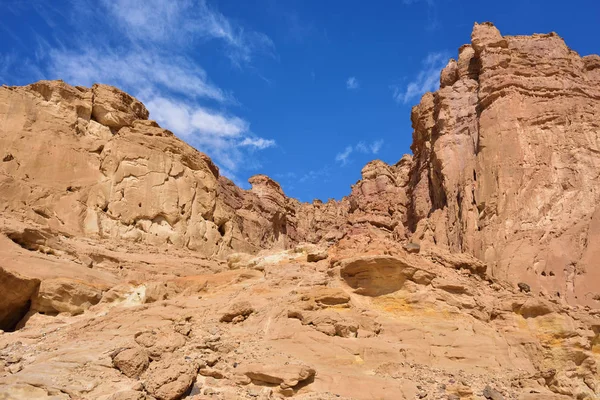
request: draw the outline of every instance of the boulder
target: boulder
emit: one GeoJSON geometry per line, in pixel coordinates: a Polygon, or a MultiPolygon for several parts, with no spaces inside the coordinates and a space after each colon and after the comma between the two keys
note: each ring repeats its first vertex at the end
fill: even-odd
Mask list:
{"type": "Polygon", "coordinates": [[[280,385],[282,389],[293,388],[299,384],[310,380],[315,377],[316,372],[314,369],[304,365],[296,365],[292,364],[282,365],[270,365],[252,364],[245,367],[244,374],[258,384],[269,384],[280,385]]]}
{"type": "Polygon", "coordinates": [[[37,292],[34,296],[32,301],[31,310],[37,312],[49,314],[53,314],[65,312],[75,315],[82,313],[93,305],[97,304],[102,298],[102,289],[76,279],[62,278],[56,278],[42,281],[37,292]]]}
{"type": "Polygon", "coordinates": [[[149,358],[147,353],[144,349],[138,348],[129,348],[131,349],[126,349],[119,352],[113,357],[113,365],[120,371],[128,377],[133,378],[137,378],[146,370],[149,365],[149,358]]]}
{"type": "Polygon", "coordinates": [[[199,366],[193,360],[172,356],[151,363],[143,379],[144,388],[153,396],[159,400],[178,400],[185,394],[195,381],[199,366]]]}

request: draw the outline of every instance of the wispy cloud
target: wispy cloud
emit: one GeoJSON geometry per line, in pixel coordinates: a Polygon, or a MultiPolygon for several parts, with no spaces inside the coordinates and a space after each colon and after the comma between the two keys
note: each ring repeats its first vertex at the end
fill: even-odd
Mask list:
{"type": "Polygon", "coordinates": [[[4,54],[0,55],[0,80],[4,81],[6,76],[8,72],[12,67],[15,61],[15,56],[11,54],[4,54]]]}
{"type": "Polygon", "coordinates": [[[275,141],[271,139],[257,138],[247,137],[239,143],[239,146],[246,147],[255,148],[260,150],[275,146],[275,141]]]}
{"type": "Polygon", "coordinates": [[[341,152],[336,155],[335,161],[342,165],[346,165],[350,160],[349,158],[352,153],[355,152],[366,154],[370,154],[374,155],[379,152],[384,142],[381,138],[370,143],[361,141],[354,146],[349,145],[341,152]]]}
{"type": "Polygon", "coordinates": [[[399,103],[406,104],[421,96],[428,91],[436,91],[439,87],[440,71],[444,68],[449,57],[447,52],[435,52],[430,54],[422,61],[422,69],[415,78],[404,87],[395,85],[390,88],[393,90],[393,98],[399,103]]]}
{"type": "Polygon", "coordinates": [[[368,144],[363,141],[360,142],[355,146],[355,150],[362,153],[369,154],[377,154],[381,148],[383,144],[384,141],[381,139],[368,144]]]}
{"type": "Polygon", "coordinates": [[[347,146],[342,152],[338,153],[335,157],[335,161],[341,163],[342,165],[346,165],[348,163],[348,159],[349,157],[353,151],[353,147],[351,146],[347,146]]]}
{"type": "MultiPolygon", "coordinates": [[[[235,176],[241,161],[245,159],[242,149],[247,148],[258,150],[262,150],[276,145],[274,140],[258,137],[250,131],[250,124],[243,119],[197,105],[191,106],[185,103],[162,97],[154,97],[146,103],[151,112],[151,117],[157,120],[161,125],[174,130],[181,138],[203,151],[207,150],[219,165],[225,168],[229,175],[235,176]]],[[[245,162],[249,162],[246,157],[245,162]]]]}
{"type": "Polygon", "coordinates": [[[268,36],[262,33],[247,30],[231,21],[203,0],[188,0],[176,1],[154,0],[101,0],[104,5],[115,19],[115,25],[124,30],[133,41],[145,43],[147,42],[156,43],[187,45],[213,39],[222,41],[226,47],[226,54],[236,66],[251,62],[254,52],[262,52],[273,54],[274,44],[268,36]]]}
{"type": "Polygon", "coordinates": [[[353,77],[349,77],[346,81],[346,88],[349,90],[355,90],[359,88],[359,83],[356,77],[352,76],[353,77]]]}
{"type": "MultiPolygon", "coordinates": [[[[209,40],[220,49],[220,53],[236,68],[243,68],[260,75],[252,63],[257,54],[275,55],[274,43],[265,34],[247,29],[222,14],[205,0],[184,0],[178,1],[156,0],[80,0],[73,3],[73,15],[67,16],[50,13],[52,19],[45,19],[47,24],[65,28],[71,34],[46,37],[39,36],[32,26],[33,34],[38,36],[38,45],[34,52],[35,64],[41,67],[38,78],[63,79],[72,84],[89,86],[97,82],[114,85],[132,94],[144,102],[150,112],[150,117],[201,151],[208,153],[215,161],[223,173],[239,183],[236,177],[240,170],[253,168],[259,164],[253,153],[275,146],[275,140],[261,137],[251,131],[249,122],[229,110],[240,104],[232,93],[211,80],[198,61],[202,56],[197,54],[209,40]]],[[[16,69],[14,60],[7,56],[0,59],[0,77],[8,73],[8,68],[16,69]]],[[[12,11],[20,13],[32,11],[39,13],[44,10],[24,6],[12,11]]],[[[19,60],[18,65],[27,66],[32,60],[19,60]]]]}
{"type": "Polygon", "coordinates": [[[50,51],[49,71],[51,76],[84,85],[89,85],[95,82],[101,82],[115,85],[125,89],[134,90],[137,94],[152,91],[156,92],[167,91],[191,97],[212,99],[220,102],[233,101],[233,97],[209,81],[206,72],[200,67],[185,57],[161,57],[157,52],[149,53],[138,51],[116,51],[104,46],[101,51],[97,48],[92,51],[88,50],[64,51],[60,49],[54,49],[50,51]]]}
{"type": "Polygon", "coordinates": [[[301,176],[298,180],[298,182],[303,183],[319,180],[328,181],[328,177],[330,172],[330,170],[329,166],[326,166],[322,168],[317,170],[311,170],[301,176]]]}

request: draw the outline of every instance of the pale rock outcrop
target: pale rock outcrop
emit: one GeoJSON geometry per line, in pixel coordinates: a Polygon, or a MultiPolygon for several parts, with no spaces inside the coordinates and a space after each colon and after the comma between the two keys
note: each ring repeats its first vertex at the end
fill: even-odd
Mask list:
{"type": "Polygon", "coordinates": [[[149,113],[143,104],[133,97],[111,86],[100,84],[95,84],[92,88],[93,101],[92,112],[92,118],[101,124],[117,130],[125,126],[131,126],[137,120],[148,120],[149,113]]]}
{"type": "Polygon", "coordinates": [[[258,364],[247,366],[244,374],[252,380],[261,383],[280,385],[282,389],[292,388],[305,381],[311,379],[315,376],[316,372],[314,369],[303,365],[263,365],[258,364]]]}
{"type": "Polygon", "coordinates": [[[97,287],[78,280],[66,278],[44,279],[40,284],[36,293],[32,297],[31,311],[49,314],[54,314],[62,312],[66,312],[75,315],[80,314],[100,301],[102,297],[102,287],[97,287]]]}

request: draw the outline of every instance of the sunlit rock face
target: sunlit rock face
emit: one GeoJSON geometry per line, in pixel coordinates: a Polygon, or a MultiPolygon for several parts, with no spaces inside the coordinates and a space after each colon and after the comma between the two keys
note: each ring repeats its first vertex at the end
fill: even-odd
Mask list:
{"type": "Polygon", "coordinates": [[[600,290],[599,200],[600,132],[598,117],[600,110],[600,59],[596,56],[582,57],[568,48],[558,35],[504,36],[491,23],[475,24],[471,44],[461,48],[457,62],[452,60],[441,73],[441,89],[425,96],[412,112],[414,165],[411,171],[411,206],[408,220],[415,240],[442,245],[455,252],[468,252],[487,263],[492,276],[517,282],[523,281],[551,296],[565,298],[571,303],[598,305],[596,298],[600,290]]]}
{"type": "Polygon", "coordinates": [[[239,399],[243,398],[354,399],[594,399],[600,397],[600,268],[600,216],[598,180],[600,175],[600,57],[576,55],[557,35],[503,36],[491,23],[475,24],[471,40],[440,73],[440,90],[425,94],[412,113],[414,155],[403,155],[393,166],[376,159],[365,166],[345,199],[306,203],[287,197],[279,184],[264,174],[250,177],[251,190],[243,190],[221,174],[211,159],[154,122],[142,102],[112,86],[74,87],[60,81],[41,81],[25,87],[0,87],[0,399],[239,399]]]}

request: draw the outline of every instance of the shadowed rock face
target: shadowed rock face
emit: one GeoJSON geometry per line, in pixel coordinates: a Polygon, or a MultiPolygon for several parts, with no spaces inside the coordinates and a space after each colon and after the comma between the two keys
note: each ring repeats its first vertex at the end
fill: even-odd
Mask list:
{"type": "Polygon", "coordinates": [[[30,279],[8,271],[0,267],[0,291],[2,294],[0,301],[0,329],[8,331],[14,329],[17,324],[28,312],[31,305],[31,299],[34,295],[40,283],[38,279],[30,279]]]}
{"type": "Polygon", "coordinates": [[[435,275],[410,265],[407,261],[396,257],[386,256],[364,256],[344,260],[341,264],[340,269],[341,276],[349,286],[355,289],[355,293],[367,296],[379,296],[398,291],[402,288],[406,280],[410,280],[422,284],[426,285],[430,283],[435,275]]]}
{"type": "Polygon", "coordinates": [[[25,87],[0,87],[0,399],[174,399],[188,398],[411,399],[418,398],[595,399],[600,395],[600,269],[600,185],[600,56],[577,56],[557,35],[503,36],[492,24],[475,24],[471,40],[441,73],[439,91],[425,94],[413,111],[413,155],[405,155],[393,166],[377,160],[368,163],[348,196],[338,201],[303,203],[287,197],[278,183],[263,174],[250,178],[251,190],[243,190],[221,175],[212,160],[151,121],[143,103],[111,86],[73,87],[61,81],[41,81],[25,87]]]}

